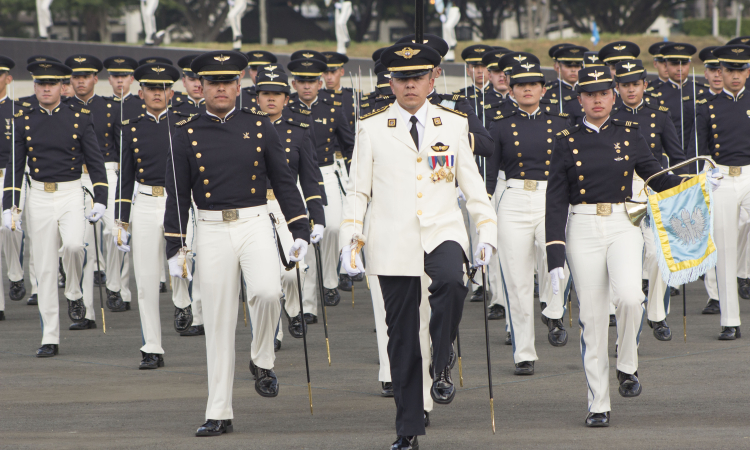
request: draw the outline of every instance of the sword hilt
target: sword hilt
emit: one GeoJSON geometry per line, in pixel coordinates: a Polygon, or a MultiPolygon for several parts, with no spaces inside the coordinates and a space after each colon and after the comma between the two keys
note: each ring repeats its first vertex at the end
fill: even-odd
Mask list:
{"type": "Polygon", "coordinates": [[[117,240],[117,244],[118,246],[122,246],[123,245],[122,236],[122,229],[120,228],[118,228],[117,240]]]}

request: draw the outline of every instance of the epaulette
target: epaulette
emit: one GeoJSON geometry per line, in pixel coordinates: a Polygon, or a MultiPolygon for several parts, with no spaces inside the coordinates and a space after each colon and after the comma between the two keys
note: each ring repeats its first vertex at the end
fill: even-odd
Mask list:
{"type": "MultiPolygon", "coordinates": [[[[92,112],[88,109],[84,108],[79,108],[81,109],[76,110],[84,114],[89,114],[92,112]]],[[[75,110],[75,105],[70,105],[72,107],[70,108],[75,110]]]]}
{"type": "Polygon", "coordinates": [[[700,99],[702,100],[698,100],[697,99],[696,104],[704,104],[708,102],[708,100],[706,99],[700,99]]]}
{"type": "Polygon", "coordinates": [[[612,119],[612,123],[619,126],[634,128],[638,128],[639,126],[638,122],[627,121],[620,119],[612,119]]]}
{"type": "Polygon", "coordinates": [[[654,92],[656,93],[651,93],[651,96],[654,97],[660,97],[662,96],[662,92],[654,92]]]}
{"type": "Polygon", "coordinates": [[[113,95],[110,97],[105,97],[105,99],[109,101],[120,102],[121,100],[121,99],[113,95]]]}
{"type": "Polygon", "coordinates": [[[440,104],[439,104],[435,106],[437,106],[445,110],[453,113],[460,116],[465,118],[469,116],[465,113],[446,107],[440,104]]]}
{"type": "Polygon", "coordinates": [[[248,113],[261,116],[268,116],[268,114],[262,111],[258,110],[254,106],[252,107],[246,107],[242,108],[242,111],[248,113]]]}
{"type": "Polygon", "coordinates": [[[31,103],[23,102],[20,104],[24,107],[31,107],[31,103]]]}
{"type": "Polygon", "coordinates": [[[569,114],[567,113],[561,113],[563,112],[555,114],[560,117],[567,118],[565,117],[569,117],[569,114]]]}
{"type": "Polygon", "coordinates": [[[579,125],[575,125],[574,127],[567,128],[557,133],[556,136],[559,140],[574,133],[580,130],[580,126],[579,125]]]}
{"type": "Polygon", "coordinates": [[[559,100],[555,99],[542,99],[541,98],[540,103],[544,103],[555,104],[559,103],[559,100]]]}
{"type": "MultiPolygon", "coordinates": [[[[18,118],[22,116],[24,113],[23,111],[19,111],[13,116],[17,118],[18,118]]],[[[26,112],[27,114],[32,112],[33,110],[33,108],[26,112]]]]}
{"type": "Polygon", "coordinates": [[[647,92],[653,91],[655,89],[653,88],[655,87],[651,86],[647,88],[646,91],[647,92]]]}
{"type": "Polygon", "coordinates": [[[334,94],[341,94],[344,92],[341,90],[336,90],[335,89],[334,94]]]}
{"type": "Polygon", "coordinates": [[[180,127],[192,121],[198,117],[200,116],[199,112],[198,114],[191,115],[191,116],[185,119],[180,121],[175,124],[175,127],[180,127]]]}
{"type": "Polygon", "coordinates": [[[128,125],[130,123],[131,119],[126,119],[121,122],[122,125],[128,125]]]}
{"type": "Polygon", "coordinates": [[[517,110],[512,110],[506,115],[500,114],[492,119],[493,121],[497,121],[508,118],[516,114],[517,110]]]}
{"type": "Polygon", "coordinates": [[[309,124],[302,122],[297,121],[290,118],[291,119],[288,119],[287,123],[303,128],[309,128],[309,124]]]}
{"type": "Polygon", "coordinates": [[[124,120],[122,123],[122,125],[124,125],[136,123],[140,121],[141,119],[145,117],[145,115],[141,115],[134,118],[124,120]]]}
{"type": "Polygon", "coordinates": [[[342,102],[336,101],[333,102],[334,106],[341,106],[342,104],[342,102]]]}
{"type": "Polygon", "coordinates": [[[361,108],[365,108],[369,107],[369,103],[364,103],[366,104],[361,104],[360,106],[361,108]]]}
{"type": "Polygon", "coordinates": [[[362,116],[360,116],[360,120],[363,120],[371,117],[381,113],[387,110],[391,105],[390,104],[383,107],[366,114],[362,116]]]}

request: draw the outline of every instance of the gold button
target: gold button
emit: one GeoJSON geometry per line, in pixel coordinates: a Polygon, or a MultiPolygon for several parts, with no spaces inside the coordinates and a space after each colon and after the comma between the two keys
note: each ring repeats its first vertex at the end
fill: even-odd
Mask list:
{"type": "Polygon", "coordinates": [[[286,162],[289,163],[290,162],[289,159],[286,159],[286,162]]]}
{"type": "Polygon", "coordinates": [[[192,145],[195,146],[197,146],[197,141],[192,141],[192,145]]]}
{"type": "Polygon", "coordinates": [[[202,156],[202,154],[200,153],[196,153],[196,158],[201,158],[202,156]]]}
{"type": "Polygon", "coordinates": [[[625,186],[622,186],[621,189],[621,191],[624,191],[625,190],[625,186]]]}
{"type": "Polygon", "coordinates": [[[206,198],[210,198],[211,194],[210,193],[206,193],[205,196],[206,198]]]}
{"type": "Polygon", "coordinates": [[[518,134],[517,130],[516,132],[515,130],[513,133],[514,136],[517,136],[518,134]]]}
{"type": "Polygon", "coordinates": [[[710,118],[711,116],[711,118],[715,118],[715,114],[711,114],[710,118]]]}
{"type": "Polygon", "coordinates": [[[575,165],[580,167],[582,164],[580,161],[578,161],[575,163],[577,164],[575,165]]]}
{"type": "MultiPolygon", "coordinates": [[[[27,141],[30,141],[31,139],[31,138],[29,135],[27,138],[27,141]]],[[[75,134],[74,137],[75,139],[75,134]]]]}
{"type": "Polygon", "coordinates": [[[286,153],[287,152],[290,152],[291,151],[290,148],[285,148],[286,153]]]}
{"type": "Polygon", "coordinates": [[[252,188],[251,191],[252,194],[256,193],[255,192],[255,188],[252,188]]]}
{"type": "Polygon", "coordinates": [[[624,145],[627,146],[629,146],[629,142],[628,141],[624,141],[624,145]]]}
{"type": "Polygon", "coordinates": [[[258,166],[258,161],[255,161],[254,164],[254,166],[258,166]]]}
{"type": "Polygon", "coordinates": [[[519,167],[523,167],[523,163],[519,163],[519,167]]]}
{"type": "Polygon", "coordinates": [[[580,192],[580,194],[585,194],[586,190],[585,192],[585,189],[581,189],[580,192]]]}
{"type": "Polygon", "coordinates": [[[107,106],[109,108],[111,108],[111,104],[108,103],[107,106]]]}
{"type": "Polygon", "coordinates": [[[262,122],[261,121],[257,121],[256,124],[256,126],[261,126],[262,124],[262,122]]]}
{"type": "Polygon", "coordinates": [[[139,153],[139,149],[137,147],[135,150],[134,148],[134,153],[139,153]]]}
{"type": "Polygon", "coordinates": [[[257,138],[262,138],[262,133],[258,133],[257,136],[257,138]]]}
{"type": "Polygon", "coordinates": [[[132,126],[131,131],[135,132],[137,130],[135,129],[137,128],[133,127],[132,126]]]}
{"type": "Polygon", "coordinates": [[[552,132],[552,129],[547,129],[547,132],[550,133],[552,132]]]}
{"type": "Polygon", "coordinates": [[[657,117],[656,116],[655,113],[652,113],[651,116],[653,118],[657,117]]]}
{"type": "Polygon", "coordinates": [[[619,150],[616,150],[616,153],[621,153],[621,150],[617,149],[619,150]]]}
{"type": "Polygon", "coordinates": [[[551,137],[550,139],[549,137],[547,140],[548,143],[551,143],[552,141],[551,137]]]}
{"type": "Polygon", "coordinates": [[[713,105],[709,105],[709,109],[714,109],[714,106],[713,105]]]}
{"type": "Polygon", "coordinates": [[[579,181],[583,181],[584,180],[584,176],[583,175],[579,175],[579,181]]]}
{"type": "Polygon", "coordinates": [[[630,129],[629,128],[625,128],[626,133],[627,132],[630,132],[630,129]]]}
{"type": "Polygon", "coordinates": [[[650,144],[651,148],[655,148],[655,143],[652,143],[650,144]]]}
{"type": "Polygon", "coordinates": [[[326,159],[325,157],[324,162],[327,162],[327,158],[326,159]]]}
{"type": "Polygon", "coordinates": [[[422,175],[420,174],[421,175],[417,175],[417,179],[420,180],[422,179],[422,175]]]}
{"type": "Polygon", "coordinates": [[[522,157],[522,153],[518,153],[517,155],[518,157],[522,157]]]}
{"type": "Polygon", "coordinates": [[[417,160],[418,164],[420,162],[422,162],[422,158],[420,157],[418,157],[417,160]]]}
{"type": "Polygon", "coordinates": [[[192,134],[193,133],[193,129],[191,128],[190,128],[187,130],[189,134],[192,134]]]}
{"type": "Polygon", "coordinates": [[[37,162],[37,158],[35,157],[31,159],[35,162],[36,160],[37,162]]]}
{"type": "Polygon", "coordinates": [[[291,140],[292,139],[288,138],[287,137],[286,142],[291,142],[291,140]]]}
{"type": "Polygon", "coordinates": [[[419,193],[417,194],[418,198],[422,198],[423,194],[421,193],[419,193]]]}
{"type": "Polygon", "coordinates": [[[719,154],[721,153],[717,152],[716,151],[715,156],[719,156],[719,154]]]}
{"type": "Polygon", "coordinates": [[[145,183],[145,179],[141,179],[140,181],[141,183],[145,183]]]}
{"type": "Polygon", "coordinates": [[[38,167],[36,170],[35,168],[35,173],[38,173],[39,171],[38,167]]]}
{"type": "MultiPolygon", "coordinates": [[[[25,129],[28,130],[31,128],[29,126],[25,126],[25,129]]],[[[77,129],[77,124],[75,126],[77,129]]]]}
{"type": "Polygon", "coordinates": [[[143,173],[144,169],[140,168],[142,169],[139,169],[139,173],[143,173]]]}
{"type": "Polygon", "coordinates": [[[715,124],[714,124],[712,125],[712,129],[714,129],[718,126],[715,124]]]}
{"type": "Polygon", "coordinates": [[[329,150],[328,146],[327,148],[326,146],[325,151],[328,152],[329,150]]]}
{"type": "Polygon", "coordinates": [[[569,140],[569,142],[574,142],[574,138],[570,137],[569,140]]]}
{"type": "Polygon", "coordinates": [[[515,146],[519,146],[520,145],[519,141],[515,141],[514,144],[515,146]]]}
{"type": "Polygon", "coordinates": [[[651,133],[650,137],[651,136],[653,139],[655,137],[655,133],[651,133]]]}
{"type": "Polygon", "coordinates": [[[202,165],[199,169],[200,172],[204,172],[205,171],[205,167],[203,166],[202,165]]]}
{"type": "MultiPolygon", "coordinates": [[[[33,151],[33,147],[29,147],[29,151],[33,151]]],[[[72,150],[75,150],[75,147],[73,147],[72,150]]]]}
{"type": "Polygon", "coordinates": [[[256,175],[252,175],[252,180],[255,180],[256,179],[256,175]]]}
{"type": "Polygon", "coordinates": [[[545,176],[548,176],[550,174],[548,173],[550,172],[546,171],[544,172],[545,176]]]}
{"type": "Polygon", "coordinates": [[[714,134],[714,138],[718,138],[718,134],[714,134]]]}
{"type": "Polygon", "coordinates": [[[628,171],[625,171],[624,174],[624,176],[628,176],[628,171]]]}
{"type": "Polygon", "coordinates": [[[513,122],[511,125],[512,128],[515,128],[516,126],[515,122],[514,124],[513,122]]]}
{"type": "Polygon", "coordinates": [[[551,148],[550,150],[549,148],[547,151],[548,154],[551,154],[552,152],[551,148]]]}
{"type": "Polygon", "coordinates": [[[576,149],[575,148],[572,152],[574,153],[572,154],[578,154],[578,150],[576,149]]]}
{"type": "Polygon", "coordinates": [[[331,111],[332,113],[335,112],[335,108],[331,108],[331,111]]]}
{"type": "Polygon", "coordinates": [[[422,211],[420,210],[418,210],[417,213],[418,215],[422,215],[422,211]]]}
{"type": "Polygon", "coordinates": [[[330,127],[329,132],[333,132],[333,129],[331,128],[330,127]]]}
{"type": "Polygon", "coordinates": [[[546,166],[547,165],[550,165],[550,161],[545,161],[546,166]]]}
{"type": "Polygon", "coordinates": [[[629,156],[627,155],[625,155],[625,160],[629,160],[629,156]]]}
{"type": "Polygon", "coordinates": [[[547,123],[550,124],[553,122],[551,120],[547,120],[547,123]]]}
{"type": "Polygon", "coordinates": [[[520,172],[520,176],[523,177],[525,176],[525,172],[520,172]]]}
{"type": "Polygon", "coordinates": [[[651,126],[651,128],[655,128],[656,124],[655,126],[655,123],[653,123],[649,126],[651,126]]]}
{"type": "Polygon", "coordinates": [[[327,138],[327,142],[329,142],[330,144],[331,139],[329,138],[327,138]]]}
{"type": "Polygon", "coordinates": [[[720,144],[716,144],[715,147],[715,148],[719,149],[717,148],[720,148],[720,144]]]}
{"type": "Polygon", "coordinates": [[[139,157],[137,160],[138,163],[141,163],[141,159],[139,157]]]}
{"type": "MultiPolygon", "coordinates": [[[[75,117],[80,117],[79,113],[75,113],[75,117]]],[[[109,118],[109,114],[108,112],[108,116],[109,118]]]]}
{"type": "Polygon", "coordinates": [[[134,137],[133,140],[133,142],[137,142],[137,138],[134,137]]]}

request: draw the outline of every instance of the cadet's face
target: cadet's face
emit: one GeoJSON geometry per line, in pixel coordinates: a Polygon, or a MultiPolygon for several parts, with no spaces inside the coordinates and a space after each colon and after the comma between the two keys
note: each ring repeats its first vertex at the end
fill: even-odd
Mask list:
{"type": "Polygon", "coordinates": [[[683,61],[669,61],[666,63],[668,75],[669,79],[673,81],[678,84],[684,82],[687,78],[690,72],[690,60],[685,60],[683,61]]]}
{"type": "Polygon", "coordinates": [[[152,113],[159,113],[167,108],[168,101],[173,97],[173,90],[169,87],[154,87],[142,86],[139,92],[139,97],[144,100],[148,111],[152,113]]]}
{"type": "Polygon", "coordinates": [[[540,100],[546,91],[542,83],[538,82],[532,83],[523,83],[515,84],[512,88],[513,97],[520,106],[527,110],[531,107],[532,111],[538,107],[540,100]]]}
{"type": "Polygon", "coordinates": [[[318,95],[318,91],[322,86],[322,80],[293,80],[292,84],[301,99],[306,102],[310,102],[314,100],[318,95]]]}
{"type": "Polygon", "coordinates": [[[624,102],[627,106],[634,107],[639,105],[643,97],[647,84],[643,80],[627,83],[617,83],[617,89],[624,102]]]}
{"type": "Polygon", "coordinates": [[[72,97],[74,95],[74,91],[70,83],[62,83],[61,88],[62,96],[68,97],[72,97]]]}
{"type": "Polygon", "coordinates": [[[182,79],[184,87],[188,95],[192,98],[196,100],[203,98],[203,89],[199,78],[195,78],[184,75],[182,79]]]}
{"type": "Polygon", "coordinates": [[[323,78],[325,85],[327,89],[337,89],[340,85],[340,78],[344,75],[344,71],[343,67],[332,71],[325,71],[323,74],[323,78]]]}
{"type": "Polygon", "coordinates": [[[488,78],[488,71],[485,65],[467,65],[466,71],[469,79],[472,80],[476,87],[480,87],[484,86],[488,78]]]}
{"type": "Polygon", "coordinates": [[[665,62],[661,61],[654,61],[653,64],[655,68],[657,71],[659,78],[663,80],[667,80],[668,78],[667,66],[665,62]]]}
{"type": "Polygon", "coordinates": [[[258,70],[255,68],[251,67],[248,67],[247,71],[248,71],[250,79],[251,79],[254,85],[256,82],[258,70]]]}
{"type": "Polygon", "coordinates": [[[203,80],[203,91],[207,109],[214,114],[219,115],[228,113],[235,105],[236,99],[240,92],[239,80],[227,81],[213,81],[203,80]]]}
{"type": "Polygon", "coordinates": [[[561,78],[566,82],[571,85],[575,84],[578,80],[578,72],[582,66],[577,64],[573,65],[560,64],[560,70],[561,78]]]}
{"type": "Polygon", "coordinates": [[[735,95],[744,87],[747,79],[750,74],[750,69],[736,70],[737,69],[722,68],[723,86],[730,92],[735,95]]]}
{"type": "Polygon", "coordinates": [[[84,75],[73,75],[71,78],[71,85],[76,95],[80,97],[90,95],[93,91],[96,84],[98,80],[98,76],[91,74],[84,75]]]}
{"type": "Polygon", "coordinates": [[[258,102],[261,110],[271,116],[275,116],[281,114],[289,98],[287,94],[283,92],[276,92],[260,91],[258,95],[258,102]]]}
{"type": "Polygon", "coordinates": [[[708,82],[709,85],[712,90],[717,92],[723,90],[723,82],[722,69],[720,68],[716,69],[708,68],[704,68],[704,76],[708,82]]]}
{"type": "Polygon", "coordinates": [[[395,96],[401,107],[413,114],[423,105],[427,97],[434,87],[434,80],[429,73],[419,77],[409,78],[391,78],[390,85],[395,96]]]}
{"type": "Polygon", "coordinates": [[[605,119],[609,116],[614,105],[615,99],[612,88],[607,90],[592,92],[583,92],[579,94],[579,101],[583,108],[588,122],[591,122],[605,119]]]}
{"type": "Polygon", "coordinates": [[[496,91],[503,93],[507,93],[509,88],[507,82],[507,78],[505,72],[501,71],[488,71],[490,82],[493,86],[496,91]]]}
{"type": "Polygon", "coordinates": [[[60,100],[62,93],[62,82],[56,82],[54,83],[34,83],[34,93],[41,106],[49,108],[56,105],[60,100]]]}
{"type": "Polygon", "coordinates": [[[119,97],[130,93],[130,89],[131,85],[134,80],[133,76],[130,74],[123,75],[109,75],[108,80],[112,88],[114,94],[119,97]]]}
{"type": "Polygon", "coordinates": [[[3,72],[0,76],[0,92],[4,92],[5,91],[8,84],[12,82],[13,79],[11,75],[7,72],[3,72]]]}

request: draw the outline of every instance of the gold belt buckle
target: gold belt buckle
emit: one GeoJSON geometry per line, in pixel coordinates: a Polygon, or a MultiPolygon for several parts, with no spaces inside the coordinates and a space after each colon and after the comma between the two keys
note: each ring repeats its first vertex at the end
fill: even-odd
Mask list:
{"type": "Polygon", "coordinates": [[[0,169],[0,177],[3,177],[4,175],[4,169],[0,169]]]}
{"type": "Polygon", "coordinates": [[[83,173],[88,173],[87,165],[85,164],[83,164],[82,167],[83,173]]]}
{"type": "Polygon", "coordinates": [[[524,180],[524,187],[523,189],[527,191],[536,191],[537,189],[537,181],[533,180],[524,180]]]}
{"type": "Polygon", "coordinates": [[[740,176],[742,173],[742,167],[738,166],[730,166],[728,175],[734,177],[740,176]]]}
{"type": "Polygon", "coordinates": [[[343,159],[343,155],[341,151],[336,151],[335,154],[336,157],[340,159],[343,159]]]}
{"type": "Polygon", "coordinates": [[[609,203],[597,203],[597,215],[600,216],[607,216],[611,215],[612,211],[612,205],[609,203]]]}
{"type": "Polygon", "coordinates": [[[44,182],[44,191],[47,192],[56,192],[57,190],[57,183],[51,182],[44,182]]]}
{"type": "Polygon", "coordinates": [[[238,220],[238,210],[234,209],[230,210],[223,210],[222,213],[222,220],[226,222],[229,222],[238,220]]]}
{"type": "Polygon", "coordinates": [[[160,197],[164,196],[164,187],[160,186],[153,186],[152,189],[152,196],[155,196],[160,197]]]}
{"type": "Polygon", "coordinates": [[[276,200],[275,194],[274,193],[272,189],[267,189],[267,200],[276,200]]]}

